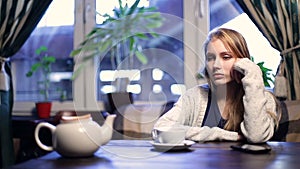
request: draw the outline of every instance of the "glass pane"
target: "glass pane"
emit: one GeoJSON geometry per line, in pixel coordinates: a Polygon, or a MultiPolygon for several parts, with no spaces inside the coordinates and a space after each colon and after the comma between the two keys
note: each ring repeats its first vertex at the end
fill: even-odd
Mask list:
{"type": "Polygon", "coordinates": [[[29,71],[31,66],[42,58],[41,56],[36,54],[35,52],[39,47],[43,46],[47,47],[48,51],[44,53],[47,55],[56,57],[56,63],[52,65],[52,72],[50,75],[50,100],[72,100],[72,81],[70,80],[73,70],[73,59],[69,57],[69,55],[73,48],[74,2],[74,0],[66,0],[62,1],[58,0],[54,0],[51,4],[37,27],[23,46],[11,59],[12,63],[12,70],[14,75],[15,97],[15,101],[42,101],[43,98],[39,90],[41,86],[37,83],[43,78],[41,71],[35,72],[32,77],[26,77],[26,73],[29,71]]]}
{"type": "MultiPolygon", "coordinates": [[[[272,47],[268,41],[262,34],[255,25],[250,19],[242,10],[236,1],[228,1],[210,0],[210,28],[211,30],[218,26],[230,28],[236,30],[242,34],[247,42],[250,54],[254,59],[254,63],[264,62],[263,66],[272,70],[269,77],[273,80],[275,75],[280,61],[280,54],[277,50],[272,47]]],[[[273,86],[273,82],[268,81],[272,88],[273,86]]]]}
{"type": "MultiPolygon", "coordinates": [[[[132,63],[135,73],[132,73],[124,68],[117,72],[113,72],[118,74],[111,74],[109,79],[108,73],[112,73],[111,61],[109,53],[99,61],[100,64],[98,70],[97,84],[98,88],[98,100],[102,100],[106,98],[105,94],[117,90],[113,85],[114,77],[119,76],[120,72],[128,72],[121,75],[124,77],[128,76],[130,80],[130,84],[127,88],[127,91],[134,93],[134,100],[145,101],[158,101],[177,100],[180,94],[170,86],[179,86],[184,84],[183,43],[183,22],[169,22],[172,20],[166,20],[167,24],[159,28],[159,32],[162,32],[159,37],[139,42],[143,47],[143,52],[147,57],[148,61],[147,64],[143,64],[136,58],[132,59],[132,63]],[[104,75],[108,75],[106,77],[104,80],[104,75]]],[[[148,2],[150,6],[155,6],[161,14],[183,19],[183,0],[150,0],[145,2],[144,5],[148,2]]],[[[100,5],[103,10],[114,7],[113,5],[106,3],[98,3],[97,10],[100,5]]],[[[102,15],[106,12],[96,11],[102,15]]]]}

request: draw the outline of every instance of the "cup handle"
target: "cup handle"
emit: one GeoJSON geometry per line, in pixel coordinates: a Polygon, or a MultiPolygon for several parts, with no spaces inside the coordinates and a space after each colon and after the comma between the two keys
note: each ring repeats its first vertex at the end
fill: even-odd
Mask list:
{"type": "Polygon", "coordinates": [[[153,140],[157,140],[158,134],[157,136],[157,132],[154,128],[151,132],[152,138],[153,140]]]}
{"type": "Polygon", "coordinates": [[[36,127],[34,135],[35,137],[36,142],[40,148],[41,148],[47,151],[53,151],[53,149],[54,151],[53,146],[49,146],[45,145],[40,141],[39,134],[40,129],[44,127],[50,129],[52,134],[53,132],[54,134],[54,132],[56,128],[55,126],[49,123],[45,122],[40,122],[42,123],[39,123],[36,127]]]}
{"type": "Polygon", "coordinates": [[[155,141],[153,142],[160,143],[162,142],[161,137],[159,137],[159,131],[155,129],[153,129],[152,132],[152,139],[155,141]]]}

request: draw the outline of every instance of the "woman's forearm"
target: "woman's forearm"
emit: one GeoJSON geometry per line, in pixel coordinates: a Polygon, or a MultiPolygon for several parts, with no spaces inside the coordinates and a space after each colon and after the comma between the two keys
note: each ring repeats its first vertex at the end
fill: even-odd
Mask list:
{"type": "Polygon", "coordinates": [[[242,82],[245,92],[243,99],[244,107],[245,110],[244,115],[244,120],[241,124],[241,130],[246,139],[250,142],[264,142],[269,140],[274,134],[275,122],[270,113],[274,113],[276,116],[276,104],[271,94],[266,91],[262,78],[262,74],[260,68],[254,63],[248,59],[244,59],[234,65],[239,69],[243,71],[244,76],[242,82]]]}

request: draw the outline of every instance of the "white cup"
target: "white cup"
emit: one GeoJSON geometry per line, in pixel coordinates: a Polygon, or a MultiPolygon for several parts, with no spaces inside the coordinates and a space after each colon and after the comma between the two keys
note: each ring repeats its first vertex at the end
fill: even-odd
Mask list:
{"type": "Polygon", "coordinates": [[[185,139],[185,129],[180,127],[159,127],[161,128],[156,128],[152,130],[152,137],[154,141],[154,142],[164,144],[181,144],[185,139]]]}

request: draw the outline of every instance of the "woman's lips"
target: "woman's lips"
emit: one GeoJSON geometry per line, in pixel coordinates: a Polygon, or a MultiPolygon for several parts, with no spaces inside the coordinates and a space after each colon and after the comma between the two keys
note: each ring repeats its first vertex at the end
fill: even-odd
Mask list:
{"type": "Polygon", "coordinates": [[[213,76],[215,79],[220,79],[224,77],[224,74],[218,73],[214,73],[213,76]]]}

